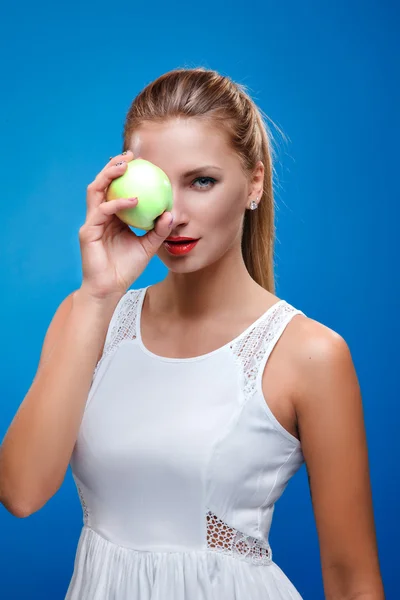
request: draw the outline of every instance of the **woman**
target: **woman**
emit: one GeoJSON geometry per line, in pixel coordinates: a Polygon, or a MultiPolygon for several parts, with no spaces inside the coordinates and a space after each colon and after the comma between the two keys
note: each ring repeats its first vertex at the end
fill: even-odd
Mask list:
{"type": "Polygon", "coordinates": [[[271,151],[268,134],[260,113],[242,87],[215,72],[203,69],[182,69],[167,73],[146,87],[132,103],[125,122],[123,154],[111,159],[87,189],[87,218],[79,233],[83,267],[83,285],[61,303],[47,332],[36,377],[8,431],[1,450],[1,500],[12,513],[23,518],[40,509],[60,487],[70,461],[85,518],[66,599],[166,600],[290,600],[302,597],[273,559],[268,537],[274,506],[293,474],[306,462],[320,543],[325,593],[328,599],[382,600],[383,596],[375,537],[361,396],[350,353],[344,339],[274,294],[273,254],[274,218],[271,151]],[[128,161],[140,156],[165,170],[173,185],[174,208],[160,216],[153,230],[139,238],[115,216],[119,209],[137,205],[138,199],[105,200],[105,191],[113,179],[123,174],[128,161]],[[169,269],[165,280],[146,288],[130,289],[155,253],[169,269]]]}

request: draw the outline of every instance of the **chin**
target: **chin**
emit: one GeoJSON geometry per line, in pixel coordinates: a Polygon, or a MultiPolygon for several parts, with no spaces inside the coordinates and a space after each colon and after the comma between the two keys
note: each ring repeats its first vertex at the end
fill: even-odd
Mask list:
{"type": "Polygon", "coordinates": [[[219,254],[215,253],[214,257],[209,254],[206,256],[198,254],[196,255],[194,250],[193,254],[190,253],[183,256],[171,256],[162,246],[157,254],[157,255],[170,272],[180,274],[197,272],[206,269],[222,259],[226,253],[219,254]]]}
{"type": "Polygon", "coordinates": [[[168,251],[162,247],[157,252],[158,257],[168,269],[170,271],[176,273],[189,273],[197,271],[206,267],[209,262],[205,257],[189,253],[182,256],[176,256],[170,255],[168,251]]]}
{"type": "Polygon", "coordinates": [[[180,257],[176,259],[168,257],[163,256],[159,256],[160,259],[170,272],[181,274],[188,273],[192,273],[200,270],[208,266],[205,262],[195,258],[191,260],[189,256],[185,257],[180,257]]]}

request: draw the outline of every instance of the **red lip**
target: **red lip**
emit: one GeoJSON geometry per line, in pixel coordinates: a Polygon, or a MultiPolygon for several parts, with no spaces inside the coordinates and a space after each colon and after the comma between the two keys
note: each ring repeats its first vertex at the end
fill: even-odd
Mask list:
{"type": "Polygon", "coordinates": [[[174,242],[193,241],[197,241],[197,239],[193,238],[185,237],[181,237],[177,236],[179,237],[170,237],[165,240],[166,241],[174,242]]]}
{"type": "Polygon", "coordinates": [[[164,241],[164,246],[171,255],[177,256],[181,256],[189,253],[197,244],[199,240],[194,240],[190,238],[167,238],[169,239],[164,241]]]}

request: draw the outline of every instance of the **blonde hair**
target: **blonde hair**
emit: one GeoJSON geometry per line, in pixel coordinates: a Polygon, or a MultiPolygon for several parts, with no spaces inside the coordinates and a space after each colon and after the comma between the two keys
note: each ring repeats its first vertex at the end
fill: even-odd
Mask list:
{"type": "Polygon", "coordinates": [[[265,170],[262,196],[257,210],[246,210],[242,235],[242,254],[248,272],[255,281],[271,293],[275,293],[274,266],[274,245],[275,239],[273,178],[271,133],[264,121],[260,110],[241,85],[215,71],[199,67],[188,69],[176,69],[164,74],[146,86],[133,101],[126,116],[123,133],[123,149],[128,150],[132,133],[144,121],[155,121],[162,122],[169,118],[180,117],[194,117],[208,120],[225,129],[228,134],[231,145],[238,155],[244,172],[248,174],[253,170],[259,160],[263,162],[265,170]]]}

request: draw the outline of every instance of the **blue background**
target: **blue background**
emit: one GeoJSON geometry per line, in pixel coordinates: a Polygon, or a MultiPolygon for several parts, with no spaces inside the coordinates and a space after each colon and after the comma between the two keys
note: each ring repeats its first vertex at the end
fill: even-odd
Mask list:
{"type": "MultiPolygon", "coordinates": [[[[2,224],[0,238],[0,303],[2,330],[0,388],[0,437],[4,434],[34,378],[45,332],[57,307],[64,297],[81,284],[81,269],[78,230],[85,220],[85,188],[111,156],[120,152],[123,120],[132,99],[146,83],[172,68],[202,66],[218,70],[247,86],[254,99],[284,134],[274,129],[277,149],[277,294],[342,335],[350,346],[362,389],[368,440],[378,545],[387,598],[395,598],[399,534],[398,513],[399,470],[397,444],[399,416],[398,352],[399,320],[398,220],[399,216],[398,169],[399,107],[399,14],[395,3],[364,0],[327,2],[254,2],[224,7],[222,0],[198,4],[73,2],[64,4],[23,1],[7,5],[0,26],[2,94],[0,98],[1,118],[2,224]]],[[[83,515],[69,469],[63,486],[42,510],[26,519],[17,519],[0,506],[0,596],[5,599],[63,599],[70,579],[83,515]]],[[[306,599],[323,599],[318,543],[304,466],[293,478],[276,508],[271,537],[274,558],[306,599]]],[[[157,257],[133,287],[139,287],[162,279],[167,271],[157,257]]]]}

